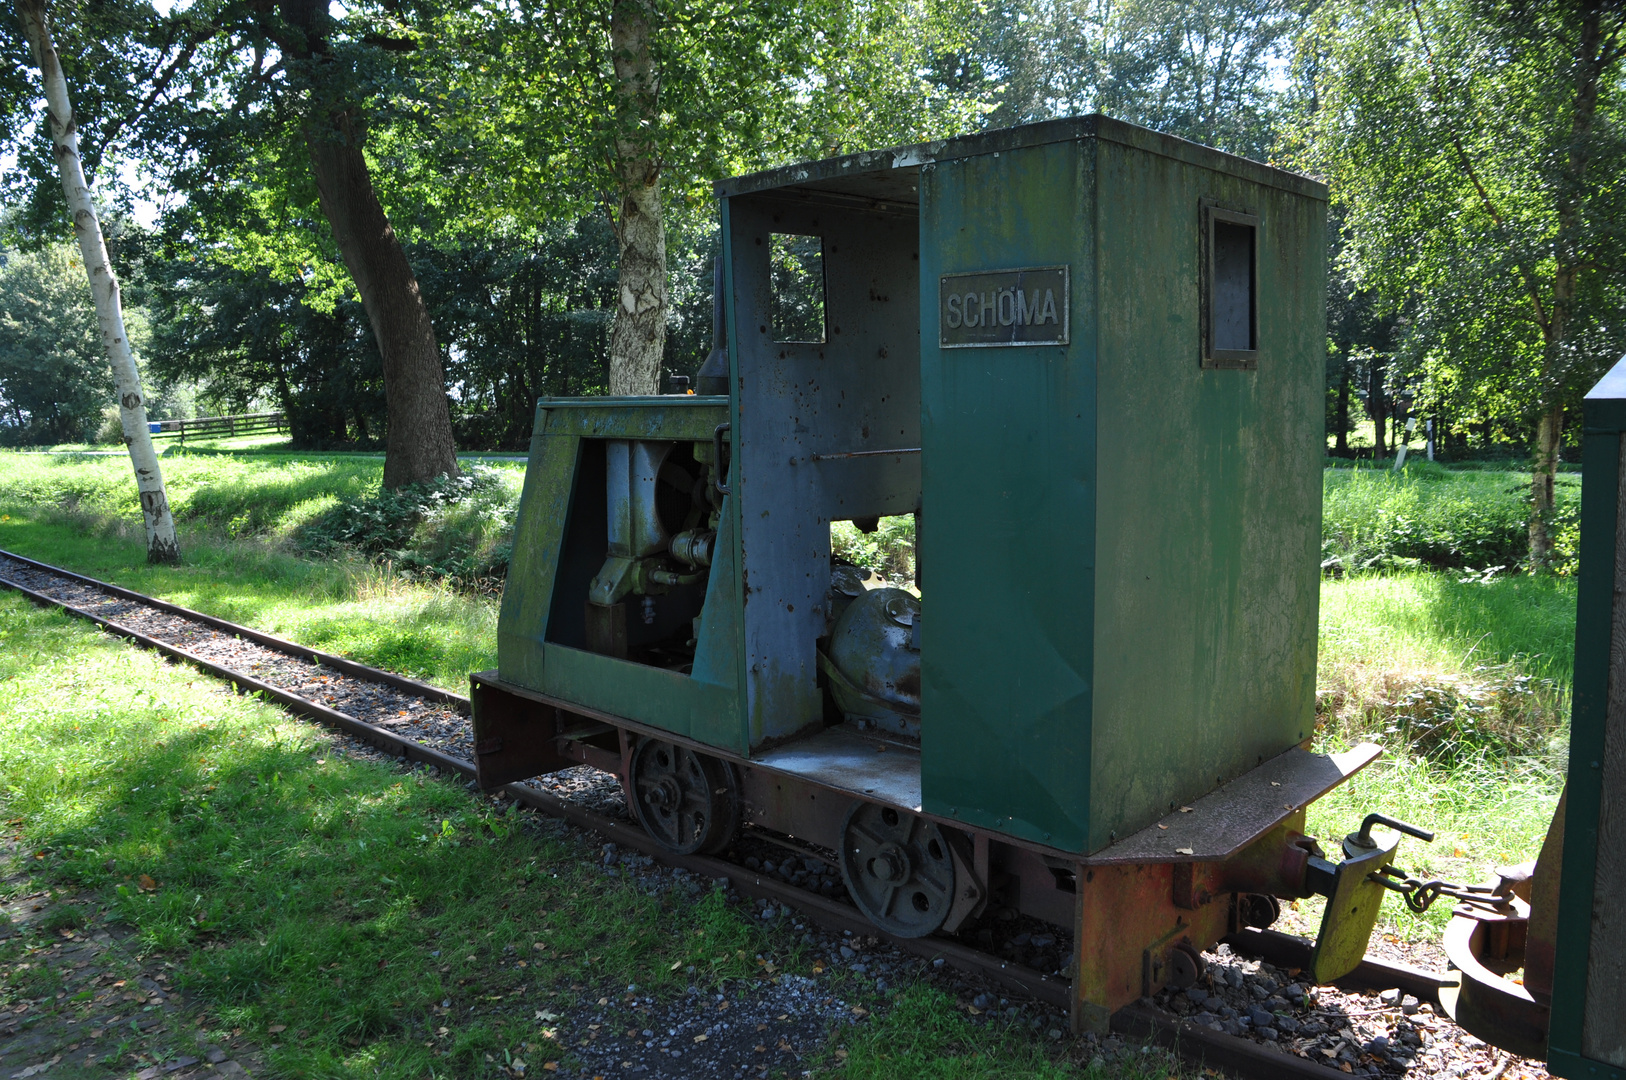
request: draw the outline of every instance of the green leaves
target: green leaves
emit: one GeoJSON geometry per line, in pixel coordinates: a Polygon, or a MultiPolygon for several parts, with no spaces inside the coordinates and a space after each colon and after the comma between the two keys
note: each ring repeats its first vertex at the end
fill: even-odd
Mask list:
{"type": "Polygon", "coordinates": [[[1626,343],[1617,315],[1626,297],[1626,237],[1617,226],[1626,208],[1618,178],[1626,161],[1619,90],[1622,13],[1593,6],[1508,9],[1452,0],[1340,3],[1320,8],[1300,60],[1315,70],[1315,111],[1307,117],[1308,150],[1302,163],[1326,174],[1346,223],[1344,257],[1352,285],[1373,290],[1405,317],[1399,358],[1421,380],[1424,400],[1474,417],[1525,420],[1544,408],[1573,403],[1626,343]]]}

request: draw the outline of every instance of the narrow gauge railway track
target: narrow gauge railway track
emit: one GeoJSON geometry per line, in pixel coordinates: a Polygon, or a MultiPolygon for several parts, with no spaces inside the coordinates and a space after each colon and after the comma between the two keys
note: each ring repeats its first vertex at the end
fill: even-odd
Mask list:
{"type": "MultiPolygon", "coordinates": [[[[55,608],[231,683],[240,693],[258,693],[302,716],[369,743],[404,762],[421,763],[473,779],[470,703],[466,697],[0,549],[0,585],[20,593],[42,607],[55,608]]],[[[885,934],[850,905],[716,857],[674,854],[657,845],[645,832],[581,803],[522,782],[505,785],[498,792],[519,804],[593,832],[668,865],[716,879],[726,877],[742,894],[791,906],[828,929],[872,935],[913,954],[947,962],[1062,1010],[1067,1009],[1067,982],[946,938],[902,939],[885,934]]],[[[1113,1017],[1113,1029],[1173,1047],[1184,1056],[1251,1076],[1326,1079],[1337,1070],[1186,1021],[1143,1003],[1125,1008],[1113,1017]]],[[[1437,1005],[1444,976],[1369,959],[1337,985],[1350,990],[1397,988],[1437,1005]]],[[[1248,930],[1227,940],[1237,952],[1262,958],[1279,967],[1308,967],[1311,947],[1302,939],[1270,931],[1248,930]]]]}

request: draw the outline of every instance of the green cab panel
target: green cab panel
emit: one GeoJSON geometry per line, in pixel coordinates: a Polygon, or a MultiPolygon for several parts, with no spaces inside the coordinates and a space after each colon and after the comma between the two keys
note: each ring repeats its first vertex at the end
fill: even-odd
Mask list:
{"type": "Polygon", "coordinates": [[[922,633],[923,796],[925,809],[1070,851],[1095,852],[1302,741],[1312,733],[1319,584],[1320,446],[1324,368],[1324,191],[1310,181],[1104,120],[1069,139],[932,163],[921,169],[923,514],[921,563],[929,576],[922,633]],[[1066,266],[1070,288],[1065,345],[1051,327],[1021,326],[992,346],[945,325],[975,309],[982,320],[1019,323],[1036,305],[1009,271],[1066,266]],[[1235,303],[1235,338],[1224,338],[1227,307],[1209,307],[1209,291],[1235,303]],[[965,283],[957,313],[944,302],[965,283]]]}
{"type": "Polygon", "coordinates": [[[571,527],[589,532],[602,523],[604,508],[602,460],[595,475],[590,467],[594,441],[620,439],[710,443],[719,425],[728,423],[727,397],[544,398],[539,402],[526,477],[515,522],[514,545],[498,623],[498,673],[507,682],[737,752],[747,750],[738,689],[739,617],[736,527],[726,498],[720,518],[692,672],[686,674],[561,644],[556,622],[574,620],[585,595],[581,580],[604,556],[602,545],[572,552],[571,527]]]}

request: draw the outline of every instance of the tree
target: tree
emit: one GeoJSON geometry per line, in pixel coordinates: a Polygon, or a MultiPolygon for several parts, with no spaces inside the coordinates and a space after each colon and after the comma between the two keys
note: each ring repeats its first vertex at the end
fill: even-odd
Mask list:
{"type": "Polygon", "coordinates": [[[53,150],[96,310],[101,337],[117,388],[121,422],[137,483],[147,538],[149,563],[172,563],[180,559],[174,523],[147,423],[144,394],[124,320],[118,285],[78,153],[77,128],[60,62],[51,34],[43,0],[19,0],[18,11],[43,80],[53,150]]]}
{"type": "Polygon", "coordinates": [[[458,473],[439,345],[423,297],[404,250],[377,196],[363,150],[368,124],[362,89],[332,39],[343,30],[320,1],[279,0],[280,26],[273,22],[270,36],[285,57],[303,109],[300,125],[323,212],[367,313],[381,355],[389,419],[383,485],[390,489],[458,473]]]}
{"type": "Polygon", "coordinates": [[[610,392],[657,393],[669,304],[667,221],[673,205],[691,217],[711,203],[703,182],[794,159],[964,131],[979,111],[953,103],[918,74],[930,50],[951,39],[946,11],[962,12],[970,3],[836,0],[524,0],[513,4],[484,2],[448,13],[432,47],[446,52],[444,98],[459,103],[458,129],[483,148],[478,204],[492,209],[493,227],[573,218],[597,206],[613,225],[618,245],[618,297],[610,339],[610,392]]]}
{"type": "Polygon", "coordinates": [[[87,294],[84,267],[65,244],[30,253],[0,252],[0,426],[0,440],[19,446],[90,441],[114,392],[113,376],[100,340],[95,309],[87,294]]]}
{"type": "Polygon", "coordinates": [[[1334,0],[1319,11],[1307,47],[1318,51],[1319,84],[1305,162],[1326,174],[1348,223],[1346,258],[1353,279],[1409,313],[1400,353],[1429,380],[1432,393],[1468,410],[1492,401],[1515,404],[1534,433],[1529,533],[1531,565],[1540,568],[1551,560],[1553,492],[1565,412],[1622,349],[1626,292],[1626,194],[1616,181],[1626,163],[1619,89],[1626,8],[1596,0],[1532,4],[1487,0],[1334,0]]]}
{"type": "Polygon", "coordinates": [[[1263,160],[1273,145],[1282,99],[1271,65],[1286,58],[1301,20],[1299,6],[1286,0],[1026,0],[989,11],[977,21],[979,60],[973,65],[987,82],[997,83],[997,103],[988,122],[998,127],[1056,116],[1098,111],[1222,149],[1263,160]]]}
{"type": "MultiPolygon", "coordinates": [[[[89,127],[104,154],[125,143],[174,190],[186,196],[179,208],[183,218],[229,221],[232,202],[243,197],[243,188],[277,188],[279,199],[316,203],[367,314],[382,361],[389,415],[384,484],[394,487],[457,472],[439,345],[406,253],[375,186],[366,146],[377,125],[399,122],[398,107],[416,94],[414,18],[432,18],[434,8],[351,5],[336,19],[322,0],[272,0],[251,4],[206,0],[161,14],[143,0],[113,0],[78,11],[86,23],[79,35],[95,46],[81,57],[102,112],[89,127]],[[248,165],[273,168],[250,175],[248,165]]],[[[8,127],[18,130],[15,114],[27,105],[10,93],[8,127]]],[[[24,160],[24,171],[39,178],[37,162],[24,160]]]]}

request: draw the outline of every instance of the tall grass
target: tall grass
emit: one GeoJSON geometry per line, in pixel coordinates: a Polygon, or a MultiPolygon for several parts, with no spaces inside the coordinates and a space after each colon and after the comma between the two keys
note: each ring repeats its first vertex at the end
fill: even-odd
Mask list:
{"type": "MultiPolygon", "coordinates": [[[[1404,839],[1398,863],[1420,876],[1474,883],[1488,879],[1497,867],[1536,857],[1564,780],[1573,653],[1575,586],[1573,579],[1522,577],[1464,581],[1448,574],[1412,572],[1323,581],[1317,704],[1319,748],[1333,750],[1367,739],[1384,746],[1385,756],[1309,808],[1309,828],[1330,850],[1372,810],[1409,821],[1439,834],[1434,845],[1404,839]]],[[[1444,902],[1419,919],[1393,899],[1383,907],[1386,931],[1398,937],[1436,939],[1450,913],[1444,902]]],[[[1313,933],[1321,905],[1307,902],[1289,916],[1289,927],[1313,933]]]]}
{"type": "MultiPolygon", "coordinates": [[[[1449,469],[1426,461],[1407,465],[1401,473],[1381,467],[1329,468],[1324,473],[1323,514],[1323,556],[1328,567],[1339,572],[1418,567],[1463,568],[1514,567],[1528,555],[1528,473],[1449,469]]],[[[1579,476],[1565,474],[1558,477],[1554,523],[1560,565],[1574,562],[1579,498],[1579,476]]]]}

